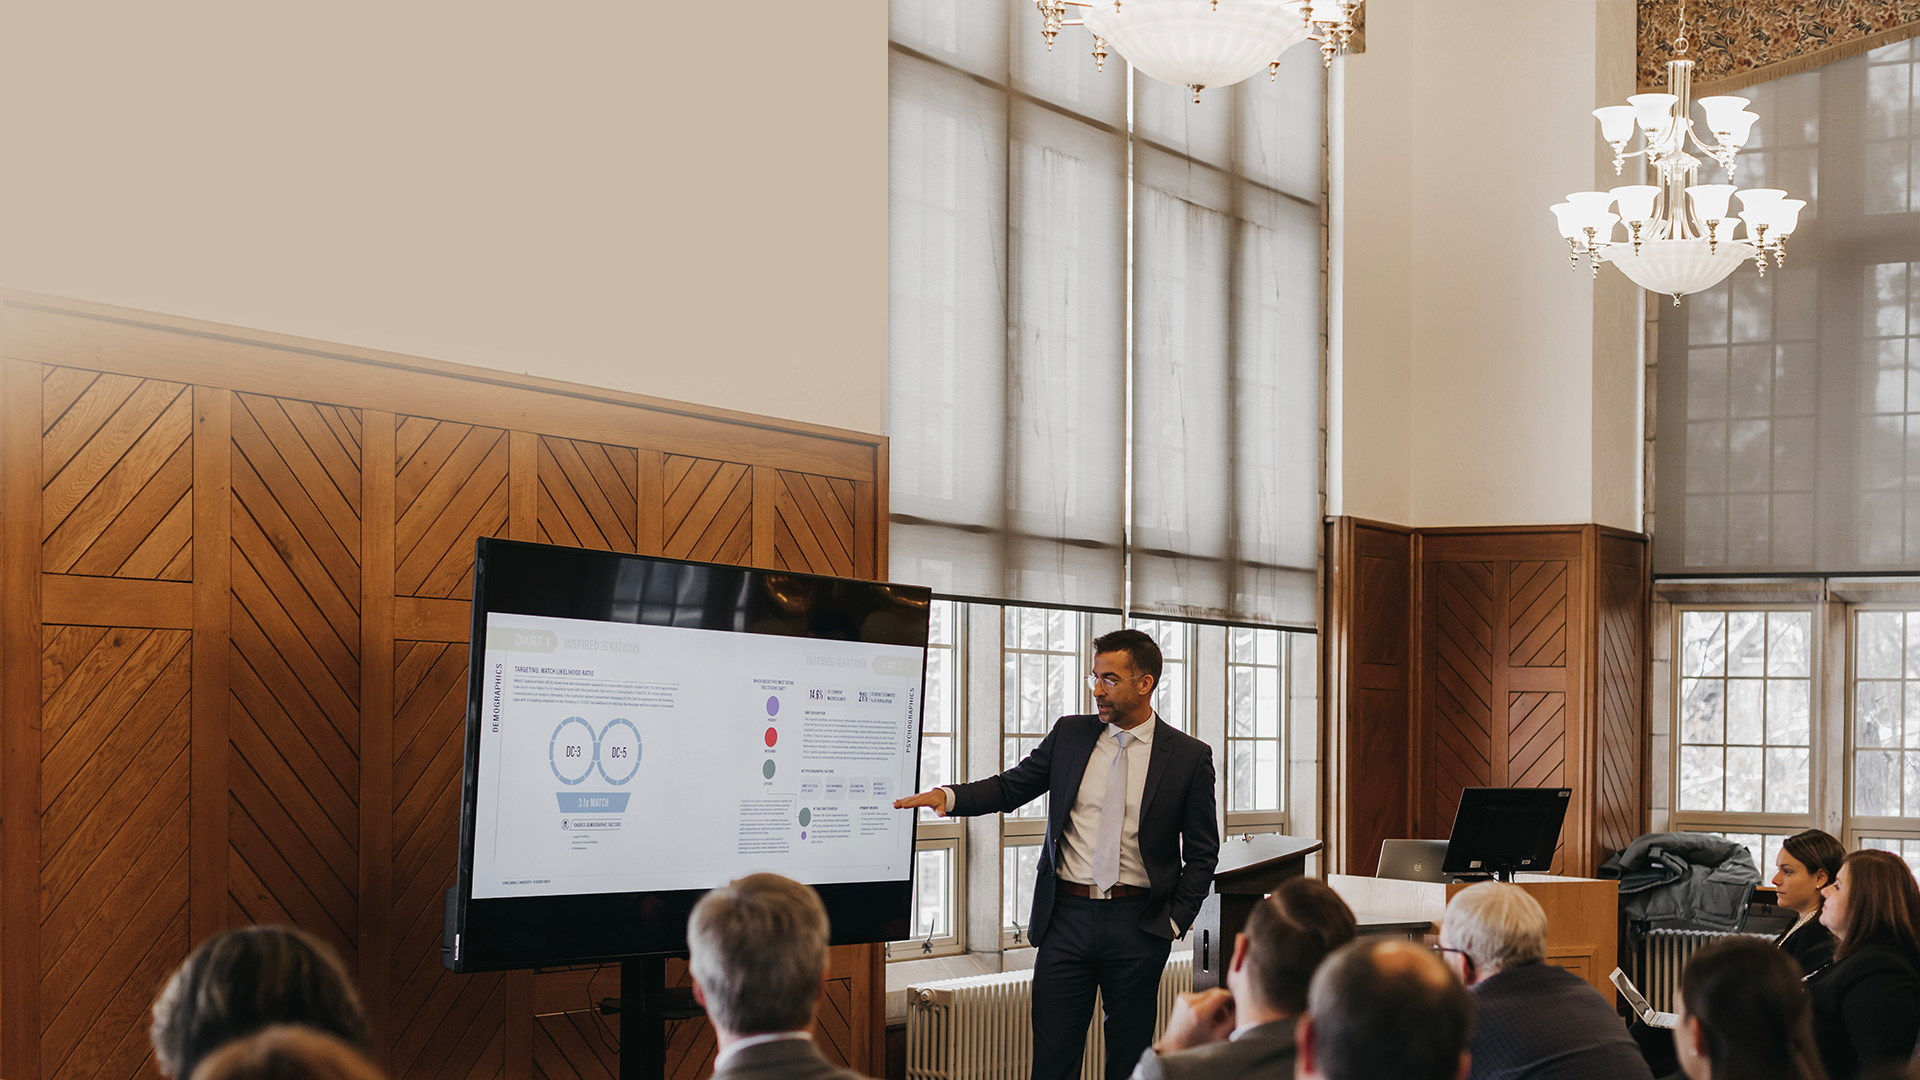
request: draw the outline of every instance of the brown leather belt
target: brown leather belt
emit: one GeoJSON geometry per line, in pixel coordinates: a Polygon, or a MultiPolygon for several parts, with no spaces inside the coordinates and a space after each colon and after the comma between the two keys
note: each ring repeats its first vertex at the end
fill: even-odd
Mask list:
{"type": "MultiPolygon", "coordinates": [[[[1117,899],[1148,895],[1150,889],[1117,882],[1108,892],[1106,899],[1117,899]]],[[[1057,886],[1066,894],[1083,898],[1098,899],[1097,890],[1092,886],[1074,882],[1060,881],[1057,886]]]]}

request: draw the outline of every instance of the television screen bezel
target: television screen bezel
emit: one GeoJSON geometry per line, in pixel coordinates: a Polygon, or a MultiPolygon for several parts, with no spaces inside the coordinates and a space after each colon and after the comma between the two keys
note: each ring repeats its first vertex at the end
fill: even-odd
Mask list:
{"type": "MultiPolygon", "coordinates": [[[[931,593],[927,587],[482,537],[476,540],[456,882],[445,900],[442,963],[456,973],[609,962],[643,955],[684,953],[686,918],[706,889],[475,899],[472,894],[474,824],[479,792],[477,777],[487,615],[501,613],[639,623],[641,618],[614,619],[610,590],[604,615],[587,614],[581,598],[528,600],[520,592],[502,599],[498,582],[511,580],[519,558],[547,559],[554,570],[571,560],[575,573],[568,586],[545,584],[547,594],[579,586],[579,570],[592,566],[616,567],[623,561],[691,567],[713,575],[712,582],[736,581],[741,602],[768,599],[767,584],[780,582],[789,594],[800,593],[799,585],[812,583],[812,591],[864,592],[893,610],[918,610],[916,641],[912,622],[903,627],[898,620],[867,620],[860,634],[822,633],[812,616],[804,624],[785,614],[794,636],[926,647],[931,593]]],[[[909,936],[912,872],[911,861],[901,880],[815,885],[829,913],[834,945],[900,940],[909,936]]],[[[917,791],[920,728],[916,726],[912,742],[917,791]]],[[[924,652],[919,700],[926,700],[924,652]]],[[[909,827],[917,830],[917,815],[911,815],[909,827]]]]}
{"type": "Polygon", "coordinates": [[[1456,875],[1467,875],[1524,872],[1544,873],[1550,869],[1563,832],[1572,789],[1567,787],[1508,788],[1469,787],[1463,789],[1448,843],[1448,851],[1441,872],[1456,875]],[[1469,865],[1477,854],[1462,839],[1463,833],[1477,829],[1492,805],[1510,802],[1516,804],[1537,804],[1557,806],[1559,811],[1553,843],[1544,854],[1544,861],[1537,860],[1533,865],[1488,865],[1484,859],[1478,868],[1469,865]]]}

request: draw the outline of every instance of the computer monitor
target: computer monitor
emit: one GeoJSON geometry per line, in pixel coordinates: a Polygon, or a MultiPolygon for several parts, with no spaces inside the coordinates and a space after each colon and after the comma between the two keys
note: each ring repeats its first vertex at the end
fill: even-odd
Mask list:
{"type": "Polygon", "coordinates": [[[1523,871],[1544,872],[1550,867],[1570,800],[1571,788],[1469,788],[1463,791],[1450,837],[1443,870],[1450,875],[1488,874],[1511,881],[1513,873],[1523,871]]]}
{"type": "Polygon", "coordinates": [[[1388,839],[1383,841],[1376,878],[1447,883],[1452,879],[1443,869],[1448,846],[1446,841],[1420,839],[1388,839]]]}

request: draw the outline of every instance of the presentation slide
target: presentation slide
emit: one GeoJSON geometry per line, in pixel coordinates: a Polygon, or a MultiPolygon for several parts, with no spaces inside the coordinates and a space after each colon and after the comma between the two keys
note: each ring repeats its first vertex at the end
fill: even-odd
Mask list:
{"type": "Polygon", "coordinates": [[[775,871],[810,884],[907,879],[912,861],[913,812],[892,810],[891,800],[914,790],[924,649],[898,646],[493,613],[488,616],[484,668],[472,893],[475,898],[708,889],[750,872],[775,871]]]}

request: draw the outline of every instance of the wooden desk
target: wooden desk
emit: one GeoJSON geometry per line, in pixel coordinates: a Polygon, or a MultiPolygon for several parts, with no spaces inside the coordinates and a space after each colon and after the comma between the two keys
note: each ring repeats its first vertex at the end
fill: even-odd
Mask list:
{"type": "MultiPolygon", "coordinates": [[[[1618,885],[1616,881],[1522,874],[1515,881],[1541,904],[1548,918],[1547,962],[1571,970],[1596,987],[1611,1003],[1616,991],[1606,977],[1617,963],[1618,885]]],[[[1467,886],[1335,874],[1327,877],[1328,884],[1344,898],[1362,922],[1427,921],[1437,935],[1448,899],[1467,886]]]]}

